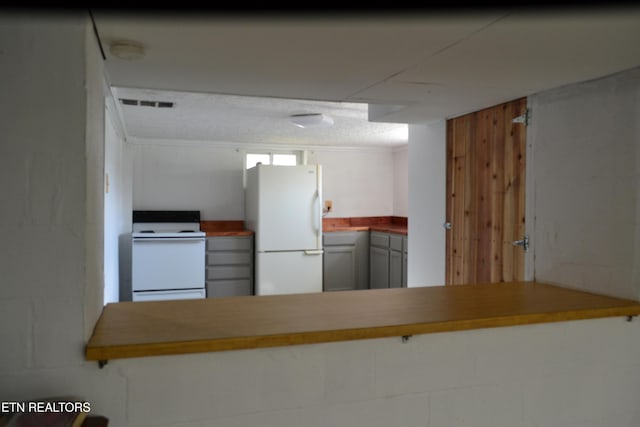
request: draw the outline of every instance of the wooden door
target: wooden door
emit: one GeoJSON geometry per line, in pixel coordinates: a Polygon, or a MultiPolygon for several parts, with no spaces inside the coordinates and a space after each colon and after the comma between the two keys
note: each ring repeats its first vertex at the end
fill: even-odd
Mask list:
{"type": "Polygon", "coordinates": [[[446,283],[450,285],[524,280],[524,251],[522,247],[513,245],[513,241],[523,239],[525,231],[525,176],[526,132],[524,123],[514,123],[513,119],[526,113],[526,97],[456,118],[447,121],[447,220],[450,224],[446,241],[446,283]]]}

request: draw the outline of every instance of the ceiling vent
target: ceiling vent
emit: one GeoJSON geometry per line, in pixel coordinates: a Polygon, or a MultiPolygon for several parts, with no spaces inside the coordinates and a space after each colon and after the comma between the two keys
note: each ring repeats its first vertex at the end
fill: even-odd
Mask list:
{"type": "Polygon", "coordinates": [[[160,101],[140,100],[120,98],[121,104],[131,106],[142,106],[146,107],[165,108],[174,108],[174,102],[160,101]]]}

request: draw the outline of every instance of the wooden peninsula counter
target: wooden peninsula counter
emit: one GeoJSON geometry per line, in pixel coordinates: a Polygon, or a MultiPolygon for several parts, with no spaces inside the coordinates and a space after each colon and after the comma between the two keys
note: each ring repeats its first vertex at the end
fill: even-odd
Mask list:
{"type": "Polygon", "coordinates": [[[640,302],[599,295],[536,282],[491,283],[489,284],[332,292],[309,294],[215,298],[192,300],[111,303],[105,306],[86,348],[86,359],[105,362],[111,359],[234,350],[389,337],[408,337],[412,335],[484,328],[621,316],[630,320],[640,313],[640,302]]]}

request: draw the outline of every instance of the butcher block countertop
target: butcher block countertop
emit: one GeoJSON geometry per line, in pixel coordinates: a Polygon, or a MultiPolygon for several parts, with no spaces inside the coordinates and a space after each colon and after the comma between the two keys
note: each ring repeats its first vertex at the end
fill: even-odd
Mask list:
{"type": "Polygon", "coordinates": [[[510,283],[348,291],[270,296],[250,296],[189,300],[111,303],[105,306],[85,350],[86,359],[105,362],[111,359],[250,349],[388,337],[407,337],[420,334],[621,316],[630,320],[640,313],[640,302],[609,297],[536,282],[515,282],[510,283]]]}
{"type": "Polygon", "coordinates": [[[377,217],[357,217],[335,218],[323,218],[323,232],[354,231],[376,231],[394,233],[407,235],[407,217],[385,216],[379,216],[377,217]]]}
{"type": "Polygon", "coordinates": [[[245,227],[244,221],[231,221],[218,220],[214,221],[200,221],[200,230],[206,232],[206,237],[227,236],[250,236],[254,234],[252,230],[247,230],[245,227]]]}
{"type": "MultiPolygon", "coordinates": [[[[407,217],[380,216],[375,217],[356,217],[334,218],[323,218],[323,232],[352,231],[375,231],[388,232],[407,235],[407,217]]],[[[251,230],[246,229],[244,221],[238,220],[213,220],[209,221],[201,221],[200,230],[206,232],[206,237],[225,236],[249,236],[255,233],[251,230]]]]}

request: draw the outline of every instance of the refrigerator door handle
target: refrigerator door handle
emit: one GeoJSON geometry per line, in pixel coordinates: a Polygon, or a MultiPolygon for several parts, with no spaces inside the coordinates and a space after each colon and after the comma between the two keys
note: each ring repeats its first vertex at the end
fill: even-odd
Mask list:
{"type": "Polygon", "coordinates": [[[317,204],[316,211],[317,219],[316,242],[316,248],[322,248],[322,227],[323,223],[322,206],[322,169],[320,165],[316,165],[316,194],[317,204]]]}
{"type": "Polygon", "coordinates": [[[306,255],[322,255],[324,251],[320,249],[321,250],[305,250],[304,253],[306,255]]]}
{"type": "Polygon", "coordinates": [[[317,235],[320,235],[322,228],[321,222],[322,220],[322,216],[321,212],[322,212],[321,200],[320,191],[316,191],[315,194],[316,205],[316,209],[314,209],[316,224],[316,231],[317,235]]]}

